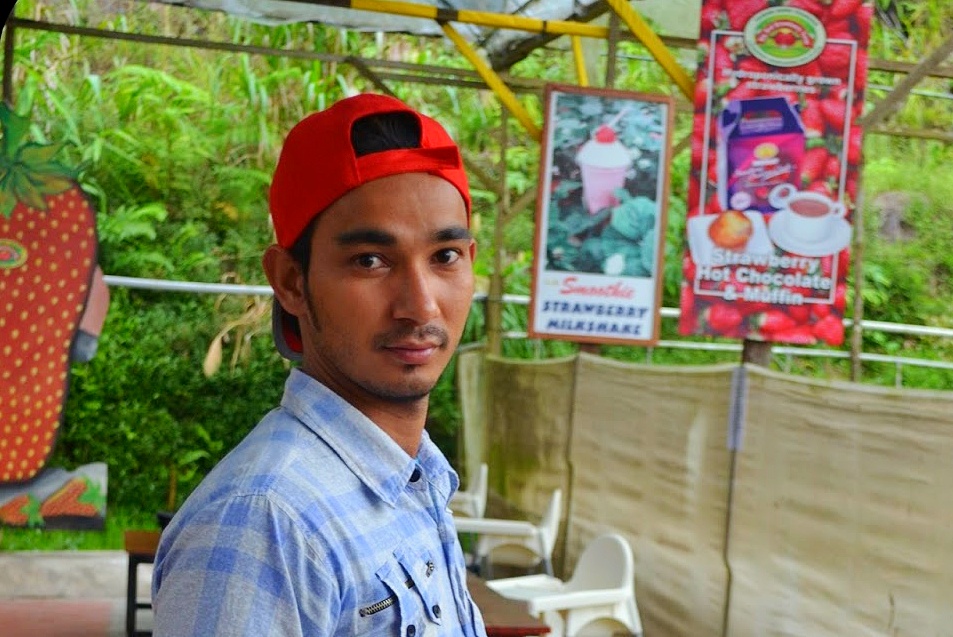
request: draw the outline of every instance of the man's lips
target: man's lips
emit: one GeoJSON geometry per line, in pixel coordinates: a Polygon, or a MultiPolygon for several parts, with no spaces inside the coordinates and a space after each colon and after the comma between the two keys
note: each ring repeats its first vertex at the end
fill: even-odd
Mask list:
{"type": "Polygon", "coordinates": [[[423,365],[429,363],[437,352],[445,348],[449,341],[449,334],[442,328],[435,325],[428,325],[397,330],[388,334],[383,334],[376,338],[376,346],[382,351],[386,352],[402,363],[408,365],[423,365]]]}
{"type": "Polygon", "coordinates": [[[397,343],[386,345],[383,349],[396,357],[401,363],[412,365],[421,365],[430,361],[433,356],[440,348],[440,344],[428,342],[423,343],[419,342],[411,343],[397,343]]]}

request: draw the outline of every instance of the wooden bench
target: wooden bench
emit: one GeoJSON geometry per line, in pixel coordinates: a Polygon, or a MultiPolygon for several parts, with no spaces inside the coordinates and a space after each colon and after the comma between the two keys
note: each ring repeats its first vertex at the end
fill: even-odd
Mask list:
{"type": "Polygon", "coordinates": [[[126,619],[126,637],[144,637],[153,634],[148,630],[136,630],[136,617],[138,609],[151,609],[151,602],[140,602],[137,595],[138,573],[138,567],[142,564],[150,564],[154,562],[160,535],[160,531],[146,530],[127,530],[124,535],[124,547],[128,557],[127,588],[126,619]]]}

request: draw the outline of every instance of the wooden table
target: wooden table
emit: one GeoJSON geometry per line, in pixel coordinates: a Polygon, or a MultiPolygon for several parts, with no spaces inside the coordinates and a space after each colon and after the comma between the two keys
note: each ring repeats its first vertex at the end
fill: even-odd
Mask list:
{"type": "Polygon", "coordinates": [[[481,611],[487,631],[488,637],[524,637],[548,634],[551,630],[543,621],[529,614],[525,602],[508,599],[487,586],[486,582],[472,573],[468,573],[467,578],[468,589],[474,602],[481,611]]]}

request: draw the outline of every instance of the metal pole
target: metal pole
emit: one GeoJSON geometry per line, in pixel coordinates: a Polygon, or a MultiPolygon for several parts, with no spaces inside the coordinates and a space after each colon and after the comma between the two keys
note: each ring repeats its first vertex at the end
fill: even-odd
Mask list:
{"type": "Polygon", "coordinates": [[[862,378],[862,362],[861,358],[862,350],[863,321],[864,307],[862,291],[863,287],[863,266],[865,246],[863,215],[863,202],[864,198],[863,177],[862,172],[858,177],[857,199],[851,222],[853,227],[853,244],[851,253],[853,269],[854,296],[853,309],[853,321],[851,339],[851,370],[850,377],[852,381],[859,382],[862,378]]]}
{"type": "Polygon", "coordinates": [[[612,12],[609,17],[608,35],[607,40],[608,43],[606,61],[606,71],[605,86],[610,88],[614,86],[616,73],[617,52],[619,36],[619,18],[617,13],[612,12]]]}

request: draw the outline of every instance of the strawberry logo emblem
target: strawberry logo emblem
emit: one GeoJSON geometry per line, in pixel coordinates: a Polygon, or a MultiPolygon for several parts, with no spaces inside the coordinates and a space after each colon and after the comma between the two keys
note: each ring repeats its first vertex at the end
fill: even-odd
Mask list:
{"type": "MultiPolygon", "coordinates": [[[[0,289],[0,484],[30,481],[46,465],[60,426],[67,387],[71,348],[86,306],[96,262],[95,216],[72,171],[57,160],[61,145],[24,142],[30,122],[0,103],[0,289]]],[[[28,515],[25,507],[14,507],[14,515],[28,515]]]]}
{"type": "Polygon", "coordinates": [[[820,20],[809,12],[793,7],[779,6],[762,10],[751,17],[744,27],[744,42],[749,52],[758,59],[772,66],[783,67],[791,67],[803,65],[817,58],[824,49],[827,39],[826,30],[820,20]]]}

